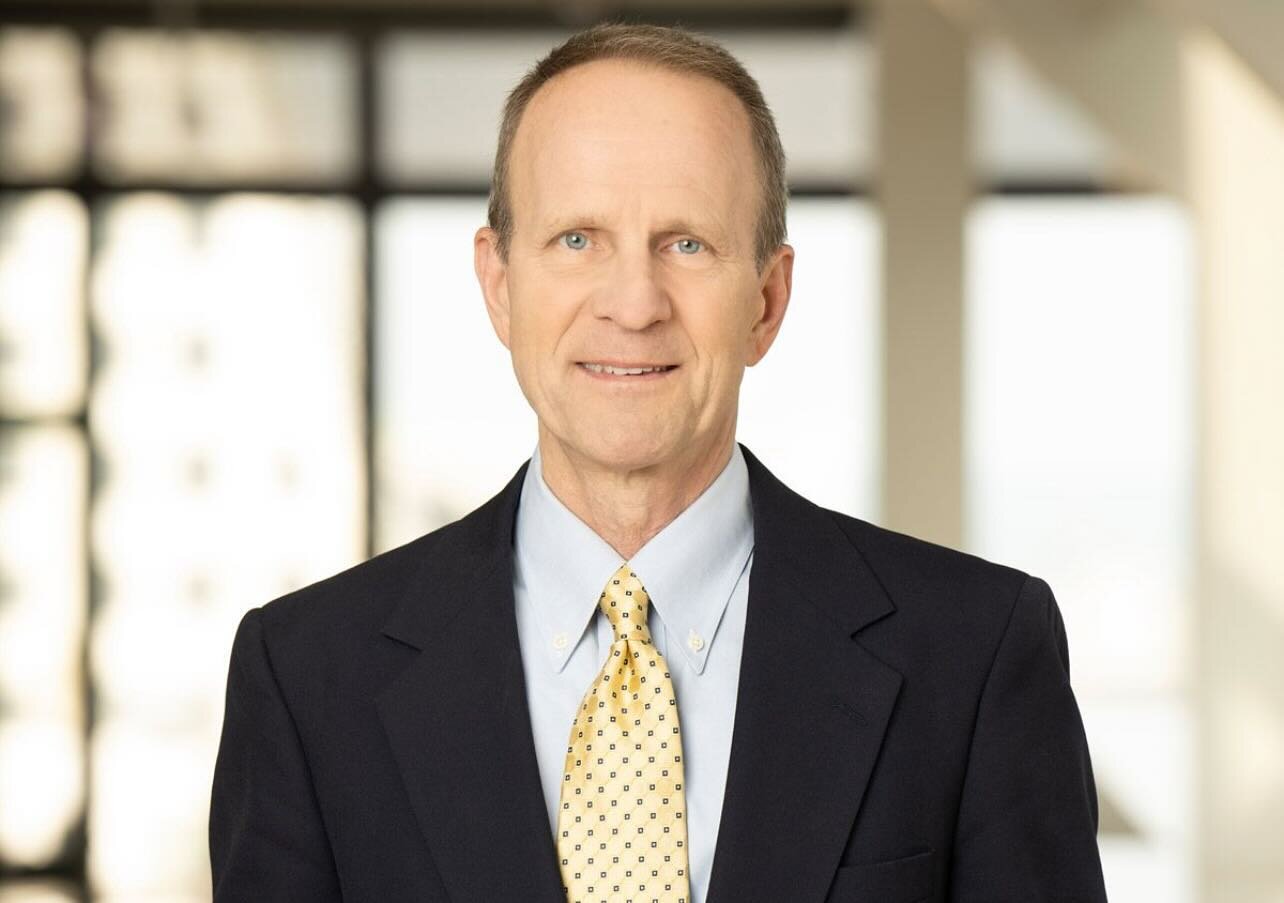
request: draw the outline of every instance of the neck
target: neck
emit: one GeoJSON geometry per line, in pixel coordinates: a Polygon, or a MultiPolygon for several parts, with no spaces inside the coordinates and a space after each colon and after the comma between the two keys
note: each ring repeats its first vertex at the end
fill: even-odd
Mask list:
{"type": "Polygon", "coordinates": [[[555,496],[627,561],[648,541],[673,520],[707,489],[727,465],[734,449],[734,423],[726,435],[710,446],[680,459],[635,469],[616,469],[578,454],[540,426],[539,445],[543,479],[555,496]]]}

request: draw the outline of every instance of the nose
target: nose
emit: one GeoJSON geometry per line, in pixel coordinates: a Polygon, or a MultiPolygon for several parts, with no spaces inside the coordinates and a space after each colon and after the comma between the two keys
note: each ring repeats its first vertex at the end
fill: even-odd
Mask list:
{"type": "Polygon", "coordinates": [[[591,306],[594,316],[613,320],[623,328],[640,331],[671,316],[671,302],[668,292],[658,277],[656,265],[646,248],[622,249],[614,255],[604,281],[595,292],[591,306]]]}

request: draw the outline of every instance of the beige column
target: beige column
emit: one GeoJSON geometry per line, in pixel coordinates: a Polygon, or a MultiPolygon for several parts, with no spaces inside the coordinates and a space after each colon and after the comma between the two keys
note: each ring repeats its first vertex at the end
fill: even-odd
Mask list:
{"type": "Polygon", "coordinates": [[[1189,196],[1196,215],[1202,273],[1200,334],[1200,466],[1198,496],[1199,598],[1195,637],[1200,744],[1199,831],[1203,867],[1201,903],[1281,903],[1284,899],[1284,100],[1222,42],[1204,30],[1193,29],[1185,42],[1186,143],[1189,160],[1189,196]]]}
{"type": "Polygon", "coordinates": [[[1161,12],[1186,25],[1205,27],[1215,33],[1254,74],[1268,85],[1277,97],[1284,98],[1284,4],[1274,0],[1149,0],[1150,4],[1161,12]]]}
{"type": "Polygon", "coordinates": [[[884,0],[875,8],[875,27],[880,55],[879,102],[879,166],[876,192],[883,220],[884,488],[882,520],[887,526],[954,547],[962,543],[962,355],[964,222],[971,192],[968,128],[968,68],[966,35],[925,0],[884,0]]]}

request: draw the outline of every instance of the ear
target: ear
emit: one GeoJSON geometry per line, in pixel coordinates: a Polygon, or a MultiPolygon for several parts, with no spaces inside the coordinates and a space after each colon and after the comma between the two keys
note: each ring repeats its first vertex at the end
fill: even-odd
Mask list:
{"type": "Polygon", "coordinates": [[[761,316],[751,329],[746,360],[746,366],[754,366],[764,357],[778,333],[791,296],[794,249],[789,244],[782,244],[765,267],[759,286],[761,316]]]}
{"type": "Polygon", "coordinates": [[[484,299],[488,315],[496,334],[505,347],[510,349],[510,315],[507,279],[507,266],[499,252],[499,235],[493,228],[485,226],[478,229],[474,238],[474,268],[484,299]]]}

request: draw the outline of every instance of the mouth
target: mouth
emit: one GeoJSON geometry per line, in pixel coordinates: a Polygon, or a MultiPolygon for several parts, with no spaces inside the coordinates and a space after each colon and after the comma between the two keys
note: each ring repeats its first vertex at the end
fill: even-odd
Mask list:
{"type": "Polygon", "coordinates": [[[577,367],[593,377],[615,381],[648,381],[660,378],[671,371],[676,369],[678,365],[643,363],[619,363],[611,364],[595,362],[577,362],[577,367]]]}

